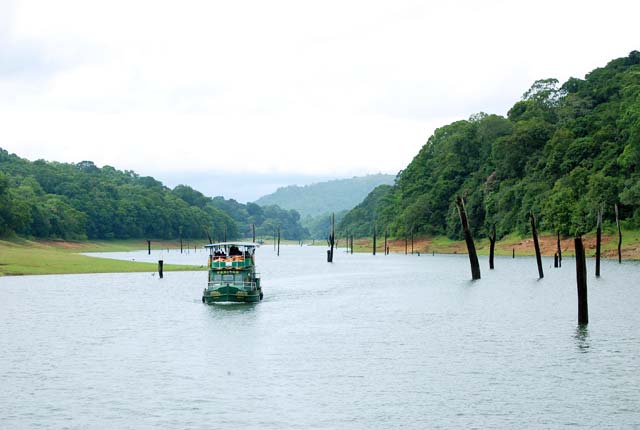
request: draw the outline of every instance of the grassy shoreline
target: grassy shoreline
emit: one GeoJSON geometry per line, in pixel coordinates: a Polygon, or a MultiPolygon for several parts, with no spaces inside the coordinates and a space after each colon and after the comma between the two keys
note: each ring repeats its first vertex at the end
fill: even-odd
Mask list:
{"type": "MultiPolygon", "coordinates": [[[[136,272],[157,272],[157,265],[153,263],[125,261],[86,256],[79,253],[98,252],[120,252],[147,249],[147,242],[143,240],[110,240],[84,241],[30,240],[19,238],[0,240],[0,276],[62,274],[101,273],[136,272]]],[[[152,249],[180,249],[179,241],[152,241],[152,249]]],[[[202,270],[201,266],[165,264],[164,271],[179,271],[202,270]]],[[[197,241],[195,246],[200,247],[204,242],[197,241]]],[[[190,247],[194,246],[194,242],[189,242],[190,247]]]]}

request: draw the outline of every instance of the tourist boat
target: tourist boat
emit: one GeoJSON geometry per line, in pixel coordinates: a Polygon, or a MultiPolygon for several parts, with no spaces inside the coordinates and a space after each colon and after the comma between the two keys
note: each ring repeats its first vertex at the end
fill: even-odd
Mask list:
{"type": "Polygon", "coordinates": [[[205,245],[209,250],[208,286],[203,290],[202,302],[209,304],[219,302],[240,302],[247,303],[260,301],[263,297],[260,281],[255,270],[255,250],[259,245],[255,243],[229,242],[223,242],[205,245]]]}

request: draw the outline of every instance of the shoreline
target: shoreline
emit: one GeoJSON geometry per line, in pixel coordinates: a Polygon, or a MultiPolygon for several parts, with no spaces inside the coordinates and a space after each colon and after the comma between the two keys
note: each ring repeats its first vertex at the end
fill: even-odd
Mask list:
{"type": "MultiPolygon", "coordinates": [[[[157,263],[138,262],[110,259],[84,255],[80,253],[103,252],[124,252],[148,249],[146,240],[107,240],[85,241],[39,240],[30,240],[18,237],[0,240],[0,276],[50,275],[55,274],[117,273],[144,272],[157,272],[157,263]]],[[[165,264],[163,267],[164,271],[194,271],[203,270],[204,265],[187,265],[165,264]]],[[[159,241],[152,241],[152,250],[160,248],[165,249],[180,249],[179,241],[159,241]]],[[[194,242],[189,241],[191,248],[194,242]]]]}
{"type": "MultiPolygon", "coordinates": [[[[0,240],[0,276],[48,275],[56,274],[113,273],[146,272],[157,272],[156,263],[126,261],[82,255],[81,253],[102,252],[121,252],[143,250],[147,249],[147,241],[142,239],[79,241],[47,240],[31,240],[18,237],[0,240]]],[[[444,237],[421,237],[414,237],[413,253],[467,254],[465,241],[454,241],[444,237]]],[[[530,256],[535,255],[532,238],[510,235],[496,242],[495,255],[500,256],[530,256]]],[[[623,231],[622,258],[628,261],[640,261],[640,231],[623,231]]],[[[602,238],[602,259],[617,259],[617,234],[605,232],[602,238]]],[[[539,239],[542,256],[552,257],[556,251],[556,235],[540,234],[539,239]]],[[[372,253],[372,238],[354,238],[354,252],[363,253],[372,253]]],[[[180,240],[152,240],[151,245],[152,250],[165,249],[180,249],[180,240]]],[[[206,265],[185,265],[165,264],[164,271],[193,271],[204,270],[206,265]]],[[[587,257],[595,257],[595,232],[583,236],[587,257]]],[[[401,254],[405,253],[405,240],[395,238],[388,241],[390,253],[401,254]]],[[[573,237],[561,238],[561,247],[563,256],[574,256],[573,237]]],[[[479,239],[475,243],[478,254],[484,256],[489,255],[489,239],[479,239]]],[[[208,243],[206,239],[192,240],[183,240],[183,248],[199,248],[208,243]]],[[[377,253],[383,254],[384,240],[378,237],[377,244],[377,253]]],[[[410,238],[407,242],[407,254],[411,254],[411,243],[410,238]]],[[[325,241],[317,240],[314,246],[326,246],[325,241]]],[[[345,239],[341,238],[337,243],[344,249],[345,239]]],[[[304,240],[304,244],[311,245],[311,240],[304,240]]]]}

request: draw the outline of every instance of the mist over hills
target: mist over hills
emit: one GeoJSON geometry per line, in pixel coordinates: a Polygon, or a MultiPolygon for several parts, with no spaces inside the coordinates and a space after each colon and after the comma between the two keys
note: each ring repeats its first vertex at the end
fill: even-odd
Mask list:
{"type": "Polygon", "coordinates": [[[359,177],[326,181],[303,186],[294,185],[278,188],[276,192],[264,196],[256,200],[256,204],[263,206],[275,204],[284,209],[294,209],[299,212],[302,217],[310,216],[314,217],[322,214],[347,210],[356,206],[375,188],[380,185],[392,185],[396,176],[387,174],[378,173],[359,177]]]}

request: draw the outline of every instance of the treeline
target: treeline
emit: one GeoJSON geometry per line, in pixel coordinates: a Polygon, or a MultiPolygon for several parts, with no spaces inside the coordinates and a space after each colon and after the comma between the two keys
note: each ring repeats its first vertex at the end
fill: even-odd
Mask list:
{"type": "Polygon", "coordinates": [[[603,209],[605,221],[614,222],[614,205],[619,204],[621,218],[631,227],[640,227],[640,53],[634,50],[629,56],[611,61],[606,67],[595,69],[583,79],[571,78],[561,86],[555,78],[537,81],[509,111],[507,117],[482,113],[437,129],[410,164],[398,174],[394,186],[380,186],[341,220],[339,230],[360,236],[371,235],[374,223],[379,233],[386,229],[392,235],[403,236],[411,232],[433,235],[445,234],[452,238],[461,238],[460,225],[454,202],[456,194],[464,197],[474,235],[486,236],[494,224],[499,237],[512,232],[529,233],[529,211],[535,212],[542,229],[568,235],[582,234],[595,228],[597,210],[603,209]]]}
{"type": "Polygon", "coordinates": [[[32,162],[0,149],[0,235],[16,234],[36,238],[93,239],[160,238],[164,239],[187,238],[202,238],[208,235],[214,240],[250,237],[249,224],[255,223],[258,231],[271,231],[273,225],[280,225],[283,237],[300,240],[306,232],[299,224],[299,215],[294,211],[288,211],[275,207],[261,208],[254,204],[245,205],[221,197],[209,198],[187,186],[181,185],[172,190],[151,177],[142,177],[131,171],[120,171],[110,166],[98,167],[89,161],[72,164],[39,160],[32,162]]]}

